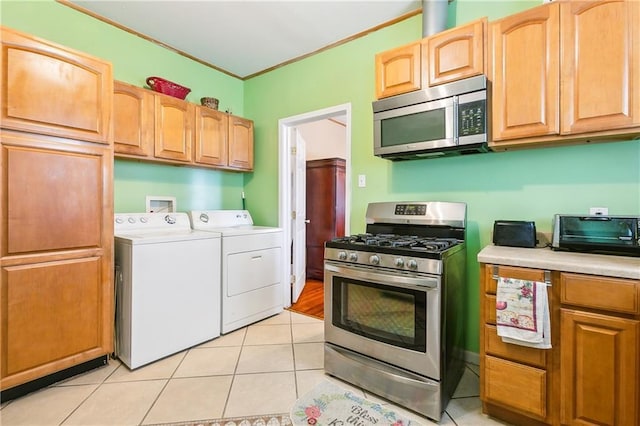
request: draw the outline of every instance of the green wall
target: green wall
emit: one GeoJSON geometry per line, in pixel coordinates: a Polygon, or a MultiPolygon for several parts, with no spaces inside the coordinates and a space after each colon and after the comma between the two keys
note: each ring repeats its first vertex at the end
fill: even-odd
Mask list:
{"type": "MultiPolygon", "coordinates": [[[[587,213],[590,206],[608,206],[611,214],[640,214],[640,141],[632,141],[400,162],[390,162],[373,156],[371,103],[374,98],[374,54],[421,38],[421,17],[417,16],[332,49],[243,82],[211,69],[53,1],[3,1],[0,5],[0,17],[4,25],[99,56],[112,62],[116,79],[143,86],[146,77],[154,75],[178,82],[193,89],[187,99],[197,103],[201,96],[214,96],[220,99],[220,110],[231,108],[235,113],[255,121],[255,173],[244,174],[116,160],[115,165],[115,207],[118,212],[144,210],[145,195],[177,196],[178,210],[209,208],[241,208],[241,190],[246,191],[247,205],[259,224],[278,224],[278,119],[346,103],[352,104],[352,166],[350,227],[353,233],[365,231],[364,214],[368,202],[392,200],[437,200],[466,202],[468,206],[468,288],[465,296],[467,305],[467,350],[478,352],[478,275],[477,252],[490,242],[493,221],[499,219],[534,220],[539,231],[551,233],[551,219],[555,213],[587,213]],[[367,174],[367,188],[359,188],[355,180],[359,174],[367,174]]],[[[449,27],[484,16],[494,19],[528,8],[542,2],[521,0],[507,1],[457,0],[449,5],[449,27]]]]}
{"type": "MultiPolygon", "coordinates": [[[[494,153],[457,157],[393,162],[373,156],[372,102],[374,98],[374,54],[421,38],[421,16],[416,16],[390,27],[247,81],[245,85],[245,112],[255,120],[258,145],[256,149],[256,166],[262,173],[247,177],[245,191],[255,207],[252,213],[266,220],[277,221],[277,189],[278,120],[284,118],[349,102],[352,106],[351,195],[350,225],[352,233],[363,232],[365,228],[364,217],[367,204],[374,201],[435,200],[466,202],[468,207],[468,287],[465,296],[467,305],[467,349],[476,353],[479,349],[479,268],[476,257],[481,248],[490,243],[493,222],[498,219],[535,221],[539,231],[550,234],[553,215],[557,213],[587,214],[590,206],[608,206],[610,214],[640,214],[640,141],[633,141],[527,150],[516,152],[494,153]],[[367,188],[357,187],[358,174],[367,175],[367,188]]],[[[449,7],[450,26],[485,16],[495,19],[541,3],[521,1],[508,2],[455,0],[449,7]]]]}
{"type": "MultiPolygon", "coordinates": [[[[114,27],[52,0],[3,0],[0,5],[0,17],[2,25],[46,39],[110,61],[113,65],[114,78],[144,88],[148,76],[159,76],[191,88],[187,100],[196,103],[205,95],[220,98],[220,110],[230,109],[237,115],[244,116],[244,82],[200,64],[146,40],[114,27]]],[[[146,195],[165,196],[175,196],[178,209],[183,211],[191,209],[241,208],[241,194],[244,184],[244,174],[168,165],[149,164],[125,160],[116,160],[114,167],[114,199],[116,212],[129,212],[144,211],[146,195]]]]}

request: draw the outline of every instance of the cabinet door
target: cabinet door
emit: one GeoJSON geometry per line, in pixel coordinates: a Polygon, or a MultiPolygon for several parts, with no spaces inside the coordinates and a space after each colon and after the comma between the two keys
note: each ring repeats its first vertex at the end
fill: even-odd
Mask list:
{"type": "Polygon", "coordinates": [[[101,247],[104,243],[101,232],[107,210],[108,200],[104,198],[105,188],[102,174],[111,168],[106,162],[111,162],[111,158],[89,153],[64,151],[62,146],[48,146],[44,145],[18,146],[3,144],[2,154],[4,174],[2,189],[5,198],[3,226],[2,256],[12,256],[56,250],[84,249],[101,247]]]}
{"type": "Polygon", "coordinates": [[[154,117],[154,95],[147,90],[117,81],[114,84],[114,107],[113,116],[114,138],[114,153],[119,154],[147,157],[153,155],[154,117]]]}
{"type": "Polygon", "coordinates": [[[423,42],[422,56],[423,82],[427,82],[428,86],[432,86],[482,74],[484,73],[485,28],[488,20],[484,18],[437,34],[429,37],[423,42]]]}
{"type": "Polygon", "coordinates": [[[183,162],[191,162],[192,158],[194,107],[191,103],[165,95],[157,94],[155,98],[155,157],[183,162]]]}
{"type": "Polygon", "coordinates": [[[634,1],[605,0],[596,2],[574,1],[561,4],[562,94],[562,134],[570,134],[640,126],[640,29],[640,2],[634,1]]]}
{"type": "Polygon", "coordinates": [[[376,97],[378,99],[413,91],[421,89],[421,54],[421,45],[419,41],[411,44],[388,51],[377,54],[375,58],[376,86],[376,97]]]}
{"type": "Polygon", "coordinates": [[[1,351],[3,358],[1,375],[3,389],[20,382],[25,382],[38,376],[37,371],[48,372],[54,364],[58,364],[57,370],[104,355],[109,350],[112,327],[111,321],[104,321],[110,317],[108,298],[111,287],[102,286],[103,274],[100,257],[3,267],[2,274],[0,304],[3,315],[3,323],[8,325],[2,334],[1,351]]]}
{"type": "Polygon", "coordinates": [[[215,166],[226,166],[228,157],[227,151],[228,131],[228,114],[205,107],[195,107],[195,162],[199,164],[203,164],[215,166]]]}
{"type": "Polygon", "coordinates": [[[253,133],[253,121],[239,117],[233,116],[229,116],[229,131],[228,154],[228,167],[249,171],[253,170],[253,146],[254,142],[253,133]]]}
{"type": "Polygon", "coordinates": [[[638,401],[640,389],[639,362],[640,321],[565,309],[561,309],[561,333],[562,337],[561,354],[561,399],[562,423],[569,425],[637,425],[639,420],[638,415],[638,401]]]}
{"type": "Polygon", "coordinates": [[[0,121],[3,128],[109,144],[113,92],[112,69],[110,63],[67,48],[2,27],[2,51],[0,57],[0,73],[2,104],[0,121]]]}
{"type": "Polygon", "coordinates": [[[489,74],[492,84],[492,124],[493,140],[497,141],[534,136],[559,134],[559,5],[551,3],[490,23],[489,28],[489,47],[490,51],[489,74]]]}

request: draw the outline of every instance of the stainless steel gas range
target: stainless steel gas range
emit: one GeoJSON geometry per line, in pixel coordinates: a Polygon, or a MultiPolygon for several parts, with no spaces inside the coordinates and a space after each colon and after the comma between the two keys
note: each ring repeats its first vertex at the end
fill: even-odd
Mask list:
{"type": "Polygon", "coordinates": [[[384,202],[369,204],[366,213],[366,234],[338,238],[325,243],[325,372],[397,403],[438,422],[464,370],[464,342],[466,262],[466,207],[464,203],[440,202],[384,202]]]}

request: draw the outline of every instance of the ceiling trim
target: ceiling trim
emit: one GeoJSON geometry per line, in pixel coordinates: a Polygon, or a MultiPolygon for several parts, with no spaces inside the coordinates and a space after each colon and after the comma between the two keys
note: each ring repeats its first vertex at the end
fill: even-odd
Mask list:
{"type": "Polygon", "coordinates": [[[242,77],[193,56],[181,50],[166,44],[156,39],[143,34],[91,11],[67,0],[54,0],[57,2],[94,18],[150,42],[217,71],[238,79],[244,81],[296,62],[325,51],[357,39],[384,28],[390,26],[414,16],[422,12],[422,7],[418,8],[401,16],[331,44],[304,55],[302,55],[255,73],[242,77]]]}

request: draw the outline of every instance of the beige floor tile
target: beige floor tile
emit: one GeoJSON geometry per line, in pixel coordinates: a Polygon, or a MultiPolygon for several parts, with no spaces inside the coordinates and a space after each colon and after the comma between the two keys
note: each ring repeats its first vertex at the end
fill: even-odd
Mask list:
{"type": "Polygon", "coordinates": [[[301,323],[299,324],[292,324],[293,343],[324,342],[324,323],[301,323]]]}
{"type": "Polygon", "coordinates": [[[295,360],[295,366],[296,370],[318,369],[322,369],[324,365],[324,343],[317,342],[319,343],[294,343],[293,347],[295,360]]]}
{"type": "Polygon", "coordinates": [[[20,425],[37,426],[41,426],[58,425],[78,407],[98,386],[96,385],[82,385],[78,386],[51,387],[30,394],[12,401],[5,405],[0,412],[0,424],[3,426],[16,426],[20,425]]]}
{"type": "Polygon", "coordinates": [[[184,359],[176,371],[173,377],[190,377],[220,375],[232,375],[236,369],[241,347],[235,346],[231,347],[201,348],[193,349],[189,350],[184,359]]]}
{"type": "Polygon", "coordinates": [[[190,421],[221,418],[230,388],[233,376],[224,376],[171,379],[142,423],[147,424],[190,421]]]}
{"type": "Polygon", "coordinates": [[[466,398],[452,399],[447,406],[446,411],[456,424],[460,426],[475,426],[498,425],[507,425],[509,424],[491,418],[481,413],[481,402],[479,398],[472,397],[474,398],[466,398]]]}
{"type": "Polygon", "coordinates": [[[123,364],[120,365],[117,370],[106,379],[106,383],[120,382],[161,379],[167,379],[171,377],[187,352],[179,353],[133,370],[129,370],[127,366],[123,364]]]}
{"type": "Polygon", "coordinates": [[[308,315],[300,314],[295,312],[291,312],[291,322],[294,323],[323,323],[323,320],[308,315]]]}
{"type": "Polygon", "coordinates": [[[245,415],[288,413],[290,409],[296,401],[295,376],[293,372],[283,372],[279,373],[270,373],[235,375],[226,409],[223,417],[231,417],[245,415]]]}
{"type": "Polygon", "coordinates": [[[467,363],[466,366],[473,372],[478,376],[480,375],[480,369],[479,365],[470,363],[467,363]]]}
{"type": "Polygon", "coordinates": [[[107,383],[102,385],[86,400],[78,408],[62,425],[95,426],[103,425],[108,426],[117,425],[121,426],[130,425],[139,425],[167,382],[167,380],[148,380],[135,382],[117,383],[107,383]]]}
{"type": "Polygon", "coordinates": [[[247,328],[247,333],[244,344],[245,345],[283,344],[290,343],[292,342],[291,334],[291,325],[257,325],[252,325],[247,328]]]}
{"type": "Polygon", "coordinates": [[[202,344],[196,347],[197,348],[215,347],[236,346],[241,346],[244,341],[246,333],[246,328],[242,328],[216,338],[202,344]]]}
{"type": "Polygon", "coordinates": [[[466,367],[454,393],[453,398],[479,397],[479,377],[475,374],[469,369],[466,367]]]}
{"type": "Polygon", "coordinates": [[[269,345],[247,346],[243,347],[235,374],[258,373],[267,372],[290,371],[294,371],[294,362],[291,344],[286,344],[282,345],[269,345]]]}
{"type": "Polygon", "coordinates": [[[256,325],[282,325],[291,323],[291,316],[290,311],[285,310],[280,313],[265,319],[255,324],[256,325]]]}
{"type": "Polygon", "coordinates": [[[315,386],[324,380],[330,378],[325,374],[323,369],[316,369],[314,370],[296,371],[296,382],[298,398],[300,398],[308,392],[315,386]]]}
{"type": "Polygon", "coordinates": [[[64,386],[90,384],[99,384],[103,382],[117,369],[122,365],[119,359],[112,359],[110,358],[107,366],[106,365],[60,382],[56,383],[55,386],[64,386]]]}

